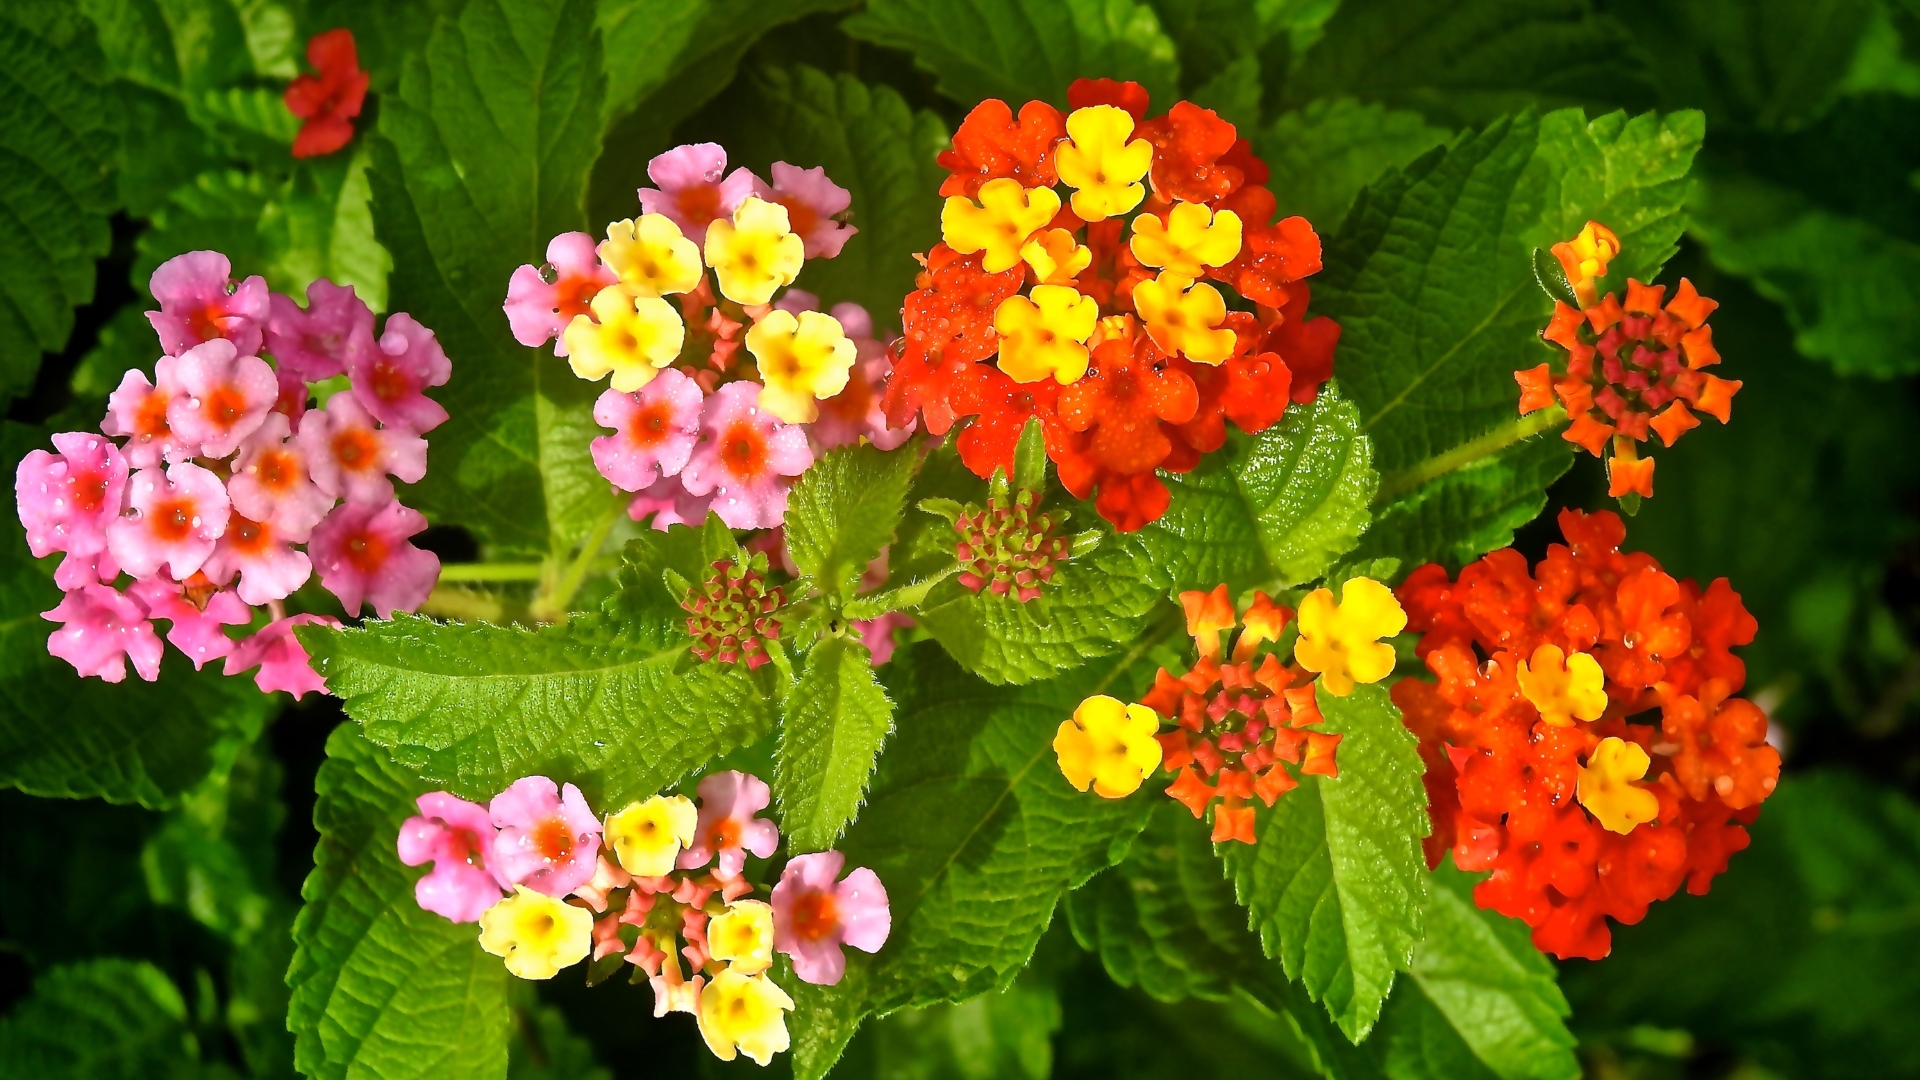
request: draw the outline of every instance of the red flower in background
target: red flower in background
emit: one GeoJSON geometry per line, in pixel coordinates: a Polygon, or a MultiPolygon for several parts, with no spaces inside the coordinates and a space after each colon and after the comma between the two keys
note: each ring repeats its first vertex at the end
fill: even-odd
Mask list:
{"type": "Polygon", "coordinates": [[[358,67],[356,43],[350,30],[343,28],[320,33],[308,41],[307,58],[317,75],[300,75],[288,87],[283,98],[288,109],[305,121],[292,146],[292,156],[299,159],[335,153],[351,141],[354,131],[352,121],[361,113],[370,77],[358,67]]]}

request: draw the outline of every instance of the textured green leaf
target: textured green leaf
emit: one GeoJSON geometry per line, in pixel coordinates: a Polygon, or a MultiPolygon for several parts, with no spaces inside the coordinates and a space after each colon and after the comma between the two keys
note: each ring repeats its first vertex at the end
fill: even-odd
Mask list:
{"type": "MultiPolygon", "coordinates": [[[[1049,1080],[1054,1064],[1053,1038],[1062,1026],[1061,1000],[1056,988],[1037,976],[1023,976],[1003,991],[987,993],[962,1002],[902,1010],[874,1022],[862,1039],[871,1046],[872,1075],[890,1080],[1049,1080]]],[[[846,1065],[833,1075],[856,1074],[846,1065]]]]}
{"type": "Polygon", "coordinates": [[[1370,465],[1371,445],[1360,433],[1360,413],[1331,382],[1313,403],[1291,405],[1282,421],[1255,437],[1234,433],[1228,453],[1209,455],[1193,473],[1168,477],[1172,497],[1167,514],[1139,532],[1140,541],[1152,555],[1152,581],[1169,590],[1208,589],[1224,581],[1238,590],[1259,586],[1274,589],[1307,582],[1319,576],[1357,543],[1369,522],[1369,507],[1378,479],[1370,465]]]}
{"type": "Polygon", "coordinates": [[[350,715],[401,764],[469,799],[487,799],[521,776],[542,773],[577,783],[595,805],[614,805],[653,794],[719,754],[753,742],[771,730],[774,710],[770,678],[732,665],[700,664],[676,674],[688,643],[681,620],[664,614],[621,625],[594,615],[540,630],[440,623],[411,615],[352,629],[302,628],[302,640],[350,715]]]}
{"type": "Polygon", "coordinates": [[[888,886],[894,929],[886,946],[872,957],[850,951],[847,977],[835,987],[792,986],[799,1008],[793,1016],[795,1074],[813,1079],[825,1074],[865,1016],[908,1006],[960,1000],[1009,983],[1029,958],[1063,893],[1121,857],[1153,805],[1142,799],[1112,801],[1074,791],[1059,773],[1050,743],[1058,726],[1089,693],[1131,694],[1145,679],[1141,665],[1098,665],[1058,680],[1009,689],[986,688],[924,643],[887,669],[899,707],[898,740],[881,762],[867,807],[839,845],[851,865],[871,866],[888,886]]]}
{"type": "Polygon", "coordinates": [[[35,979],[33,990],[0,1024],[0,1076],[12,1080],[143,1080],[174,1075],[194,1075],[199,1054],[183,998],[166,975],[149,963],[118,959],[100,959],[56,967],[35,979]]]}
{"type": "Polygon", "coordinates": [[[585,536],[602,514],[596,507],[581,515],[567,494],[592,467],[582,418],[600,388],[573,377],[562,359],[515,344],[501,308],[508,279],[518,264],[540,264],[552,235],[587,226],[582,206],[589,167],[598,153],[602,84],[599,35],[582,31],[594,20],[588,0],[547,0],[525,3],[471,0],[456,18],[440,18],[422,49],[410,56],[397,92],[381,98],[379,137],[372,139],[374,213],[379,239],[395,256],[389,302],[434,330],[454,363],[452,381],[435,394],[453,418],[433,433],[429,472],[408,498],[438,523],[464,525],[500,548],[542,553],[585,536]]]}
{"type": "Polygon", "coordinates": [[[96,260],[107,253],[111,239],[107,218],[118,204],[111,174],[119,149],[118,111],[111,92],[97,82],[101,65],[92,28],[68,7],[43,5],[0,10],[0,403],[30,388],[43,351],[59,352],[74,326],[73,310],[93,298],[96,260]]]}
{"type": "Polygon", "coordinates": [[[800,574],[813,578],[823,593],[851,595],[867,566],[889,542],[901,520],[917,454],[912,448],[886,453],[868,444],[834,449],[819,458],[797,481],[789,494],[786,527],[787,550],[800,574]]]}
{"type": "Polygon", "coordinates": [[[887,86],[869,87],[848,74],[830,77],[812,68],[768,69],[755,78],[743,80],[716,104],[718,131],[701,131],[726,145],[734,163],[751,167],[764,177],[771,163],[779,159],[806,168],[823,166],[832,180],[850,192],[851,221],[859,230],[835,258],[808,261],[796,285],[821,297],[825,306],[849,300],[866,306],[877,328],[896,325],[903,297],[912,290],[919,266],[912,255],[928,251],[940,238],[938,187],[946,175],[934,158],[950,139],[943,123],[932,112],[911,109],[897,91],[887,86]]]}
{"type": "Polygon", "coordinates": [[[140,85],[178,96],[233,84],[255,73],[254,58],[248,46],[248,32],[237,4],[229,0],[82,0],[78,4],[98,28],[100,47],[112,72],[140,85]]]}
{"type": "Polygon", "coordinates": [[[784,698],[773,788],[790,851],[818,851],[830,848],[858,813],[883,744],[892,729],[892,704],[876,680],[867,649],[843,636],[823,639],[807,655],[804,670],[784,698]]]}
{"type": "Polygon", "coordinates": [[[1270,167],[1269,187],[1276,195],[1281,215],[1303,215],[1324,234],[1334,232],[1360,189],[1379,178],[1387,169],[1406,167],[1425,152],[1448,141],[1450,131],[1428,124],[1421,114],[1341,97],[1318,100],[1278,116],[1272,124],[1253,133],[1256,152],[1270,167]]]}
{"type": "Polygon", "coordinates": [[[917,64],[935,76],[939,90],[966,106],[993,96],[1017,106],[1033,98],[1065,107],[1067,86],[1077,77],[1107,77],[1139,81],[1156,101],[1171,103],[1177,96],[1179,68],[1174,45],[1162,29],[1153,9],[1134,0],[876,0],[843,24],[851,36],[913,53],[917,64]]]}
{"type": "Polygon", "coordinates": [[[1349,1038],[1358,1041],[1373,1027],[1398,971],[1406,971],[1421,937],[1428,890],[1419,839],[1429,831],[1421,767],[1413,740],[1381,686],[1360,686],[1346,699],[1318,693],[1326,729],[1341,734],[1338,778],[1307,777],[1271,809],[1257,809],[1258,844],[1220,844],[1218,850],[1265,949],[1327,1009],[1349,1038]]]}
{"type": "Polygon", "coordinates": [[[321,837],[302,894],[305,903],[293,928],[297,951],[286,979],[294,992],[287,1020],[296,1037],[296,1063],[303,1074],[321,1080],[365,1077],[386,1080],[437,1077],[504,1078],[507,1069],[508,975],[500,960],[480,950],[476,929],[421,910],[413,894],[419,871],[400,864],[395,846],[401,823],[416,810],[413,800],[434,786],[409,774],[350,725],[342,725],[328,739],[328,759],[317,774],[315,820],[321,837]]]}

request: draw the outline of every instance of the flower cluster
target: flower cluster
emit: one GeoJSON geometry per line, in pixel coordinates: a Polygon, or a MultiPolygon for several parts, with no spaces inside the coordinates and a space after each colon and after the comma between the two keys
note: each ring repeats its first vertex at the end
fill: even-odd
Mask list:
{"type": "Polygon", "coordinates": [[[522,265],[511,277],[505,308],[515,337],[526,346],[553,345],[583,380],[612,379],[594,408],[595,420],[616,433],[593,441],[592,454],[602,475],[619,490],[636,493],[628,513],[657,527],[704,520],[710,509],[734,529],[767,529],[783,523],[789,486],[824,449],[865,441],[890,450],[910,436],[912,424],[889,425],[878,404],[892,365],[867,312],[855,303],[820,311],[817,297],[789,287],[808,258],[834,258],[857,229],[843,221],[851,198],[819,169],[774,163],[771,185],[743,167],[728,173],[725,149],[704,143],[680,146],[651,160],[647,172],[657,187],[639,190],[640,216],[608,224],[604,242],[577,231],[553,238],[543,266],[522,265]]]}
{"type": "Polygon", "coordinates": [[[680,603],[689,614],[686,631],[693,640],[691,650],[699,659],[733,663],[744,662],[753,671],[771,660],[765,642],[778,639],[781,629],[776,614],[784,602],[783,590],[766,582],[769,562],[765,552],[753,554],[743,566],[726,559],[713,564],[713,576],[695,587],[680,603]]]}
{"type": "Polygon", "coordinates": [[[1421,638],[1417,651],[1437,680],[1402,679],[1392,697],[1420,740],[1434,825],[1426,853],[1434,864],[1450,849],[1461,869],[1493,871],[1474,893],[1479,904],[1527,922],[1539,947],[1558,956],[1603,957],[1611,948],[1607,918],[1632,924],[1682,885],[1699,895],[1749,841],[1745,828],[1776,784],[1781,757],[1766,741],[1768,722],[1758,707],[1735,695],[1745,682],[1744,663],[1729,650],[1752,641],[1758,626],[1724,578],[1703,589],[1691,580],[1677,581],[1646,554],[1621,552],[1625,528],[1615,514],[1568,512],[1559,515],[1566,545],[1555,545],[1532,571],[1513,549],[1500,550],[1463,569],[1455,582],[1436,564],[1418,568],[1398,591],[1421,638]]]}
{"type": "Polygon", "coordinates": [[[351,31],[343,28],[319,33],[308,41],[307,59],[317,74],[297,76],[287,87],[283,100],[288,110],[305,121],[290,150],[294,159],[329,155],[345,147],[354,134],[353,121],[361,113],[370,76],[359,68],[355,41],[351,31]]]}
{"type": "Polygon", "coordinates": [[[34,556],[65,553],[54,579],[67,595],[46,618],[64,625],[49,638],[49,651],[88,675],[119,682],[129,658],[142,679],[156,679],[163,650],[151,621],[168,621],[168,639],[198,666],[223,657],[227,674],[259,667],[255,680],[263,691],[323,689],[292,629],[323,616],[285,614],[282,602],[313,575],[356,617],[366,605],[383,617],[423,604],[438,579],[440,561],[408,539],[426,528],[424,516],[397,501],[392,478],[417,482],[426,472],[426,433],[448,416],[423,390],[446,383],[451,365],[431,331],[404,313],[391,315],[376,338],[373,314],[350,287],[315,281],[305,309],[255,276],[235,283],[226,256],[205,250],[176,257],[155,270],[149,285],[162,310],[147,313],[163,348],[152,379],[136,368],[113,391],[100,431],[52,435],[56,453],[34,450],[16,472],[17,508],[34,556]],[[269,609],[271,622],[237,643],[223,628],[253,624],[256,606],[269,609]],[[309,408],[316,393],[330,392],[322,406],[309,408]]]}
{"type": "Polygon", "coordinates": [[[1699,423],[1695,409],[1727,424],[1733,396],[1743,385],[1702,371],[1721,361],[1705,321],[1718,303],[1699,295],[1689,279],[1682,278],[1672,300],[1665,300],[1667,285],[1649,286],[1629,278],[1624,302],[1617,293],[1598,296],[1596,283],[1621,248],[1617,236],[1604,225],[1589,221],[1577,237],[1552,247],[1581,305],[1580,310],[1556,299],[1554,316],[1542,336],[1566,353],[1560,373],[1547,363],[1514,373],[1521,389],[1519,409],[1522,415],[1551,406],[1557,399],[1573,420],[1562,436],[1599,458],[1610,439],[1613,447],[1608,464],[1611,497],[1652,496],[1654,460],[1640,457],[1636,445],[1647,440],[1650,429],[1667,447],[1699,423]]]}
{"type": "Polygon", "coordinates": [[[820,985],[836,985],[845,973],[844,945],[875,953],[892,928],[888,897],[876,873],[863,867],[844,874],[845,856],[834,850],[791,857],[764,901],[747,873],[747,856],[769,859],[780,845],[777,827],[757,814],[769,804],[769,787],[755,776],[731,770],[708,775],[697,786],[698,804],[684,796],[658,794],[599,819],[576,787],[539,776],[521,778],[483,807],[441,791],[423,795],[398,836],[398,856],[408,866],[434,865],[415,885],[419,906],[456,922],[479,922],[479,943],[522,979],[546,979],[583,960],[618,956],[648,975],[657,1018],[673,1011],[694,1014],[711,1051],[724,1061],[743,1053],[763,1065],[789,1045],[784,1015],[795,1003],[768,975],[775,951],[789,956],[798,979],[820,985]]]}
{"type": "Polygon", "coordinates": [[[1057,566],[1071,554],[1071,541],[1057,534],[1057,526],[1067,515],[1035,511],[1035,492],[1023,489],[1009,497],[991,493],[984,509],[965,507],[952,522],[959,539],[954,553],[961,567],[958,583],[976,594],[984,588],[996,595],[1013,594],[1022,604],[1040,596],[1040,586],[1053,580],[1057,566]]]}
{"type": "Polygon", "coordinates": [[[1312,729],[1323,723],[1315,688],[1337,697],[1349,696],[1357,683],[1377,683],[1394,669],[1394,649],[1380,640],[1403,630],[1407,617],[1391,591],[1371,578],[1354,578],[1345,583],[1338,602],[1330,589],[1317,589],[1303,598],[1298,614],[1258,591],[1245,612],[1237,614],[1226,587],[1181,593],[1187,628],[1196,643],[1197,660],[1178,676],[1161,667],[1143,703],[1129,706],[1105,695],[1087,699],[1057,731],[1054,746],[1063,773],[1075,787],[1115,799],[1133,792],[1158,767],[1175,776],[1165,792],[1200,818],[1213,806],[1213,842],[1256,842],[1254,812],[1247,800],[1257,796],[1268,807],[1300,782],[1285,766],[1294,765],[1300,774],[1338,778],[1336,752],[1342,735],[1312,729]],[[1288,623],[1296,625],[1291,663],[1283,661],[1288,623]]]}
{"type": "Polygon", "coordinates": [[[982,478],[1011,467],[1020,431],[1037,416],[1063,484],[1122,530],[1137,529],[1164,514],[1171,495],[1155,471],[1186,472],[1225,442],[1225,421],[1254,433],[1278,421],[1289,401],[1310,401],[1330,376],[1339,327],[1330,320],[1305,318],[1310,293],[1303,279],[1320,270],[1320,239],[1302,217],[1272,222],[1277,202],[1264,184],[1268,172],[1230,122],[1186,101],[1149,120],[1144,89],[1106,79],[1074,82],[1067,116],[1042,101],[1027,102],[1017,115],[1001,100],[982,101],[963,122],[939,162],[946,169],[943,241],[925,255],[917,289],[908,296],[884,410],[897,426],[918,418],[936,435],[971,417],[956,444],[964,463],[982,478]],[[1231,310],[1219,287],[1223,284],[1254,310],[1231,310]]]}

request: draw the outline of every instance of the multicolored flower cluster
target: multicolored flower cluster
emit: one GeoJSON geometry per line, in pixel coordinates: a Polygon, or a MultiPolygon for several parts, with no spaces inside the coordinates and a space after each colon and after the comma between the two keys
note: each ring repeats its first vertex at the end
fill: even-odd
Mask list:
{"type": "Polygon", "coordinates": [[[706,143],[680,146],[653,159],[647,173],[658,187],[639,190],[641,216],[608,224],[605,242],[583,233],[565,233],[548,244],[546,265],[520,267],[511,278],[505,308],[515,337],[526,346],[553,345],[582,379],[612,378],[594,410],[595,420],[616,433],[593,441],[595,464],[614,487],[636,494],[628,513],[657,527],[704,521],[710,509],[737,530],[780,526],[790,485],[824,449],[866,441],[886,450],[899,446],[913,431],[912,423],[889,425],[878,404],[892,365],[866,310],[850,302],[820,312],[818,297],[790,287],[808,258],[834,258],[857,229],[843,221],[851,198],[819,169],[774,163],[771,185],[743,167],[728,173],[725,149],[706,143]]]}
{"type": "Polygon", "coordinates": [[[1342,735],[1312,729],[1323,723],[1315,688],[1340,698],[1351,695],[1356,684],[1379,682],[1394,669],[1394,649],[1381,640],[1402,631],[1407,617],[1391,591],[1371,578],[1357,577],[1345,582],[1338,602],[1329,588],[1316,589],[1303,599],[1298,614],[1258,591],[1245,612],[1237,614],[1226,585],[1181,594],[1188,634],[1193,636],[1199,658],[1178,676],[1161,667],[1141,705],[1127,705],[1107,696],[1090,697],[1060,726],[1053,744],[1063,773],[1073,786],[1115,799],[1130,794],[1158,767],[1175,776],[1165,792],[1201,818],[1213,806],[1213,842],[1256,842],[1254,812],[1247,800],[1257,796],[1268,807],[1300,783],[1295,773],[1338,778],[1336,754],[1342,735]],[[1285,634],[1290,622],[1297,628],[1290,642],[1285,634]]]}
{"type": "Polygon", "coordinates": [[[654,992],[654,1015],[693,1013],[710,1050],[723,1061],[743,1053],[762,1065],[790,1045],[784,1015],[795,1003],[768,975],[775,952],[786,954],[802,982],[836,985],[845,973],[844,945],[876,953],[890,936],[889,898],[877,874],[863,867],[845,873],[845,856],[834,850],[791,857],[764,901],[747,873],[747,856],[770,859],[780,846],[777,827],[757,814],[769,804],[769,786],[751,774],[729,771],[707,775],[697,787],[698,804],[682,795],[657,794],[599,819],[576,787],[541,776],[522,777],[484,807],[441,791],[423,795],[397,838],[400,860],[408,866],[434,865],[415,885],[419,905],[454,922],[479,922],[481,948],[503,958],[510,973],[525,979],[546,979],[583,960],[619,956],[647,975],[654,992]]]}
{"type": "Polygon", "coordinates": [[[1567,544],[1554,546],[1532,571],[1513,549],[1500,550],[1463,569],[1455,582],[1436,564],[1414,570],[1399,590],[1434,683],[1408,677],[1395,684],[1392,696],[1420,741],[1434,826],[1426,851],[1432,864],[1450,850],[1461,869],[1493,872],[1474,892],[1481,905],[1527,922],[1537,946],[1560,957],[1603,958],[1611,948],[1607,918],[1631,924],[1682,885],[1700,895],[1748,840],[1746,829],[1777,782],[1781,756],[1767,743],[1768,721],[1759,708],[1739,696],[1746,668],[1730,649],[1751,642],[1758,626],[1724,578],[1703,588],[1667,575],[1650,555],[1620,551],[1626,532],[1618,515],[1567,510],[1558,519],[1567,544]]]}
{"type": "Polygon", "coordinates": [[[1578,309],[1559,300],[1543,337],[1566,352],[1560,373],[1548,362],[1514,373],[1521,388],[1519,408],[1522,415],[1551,406],[1557,399],[1573,420],[1562,436],[1599,458],[1610,439],[1613,452],[1608,460],[1609,496],[1653,496],[1654,460],[1638,456],[1637,444],[1647,440],[1650,429],[1668,447],[1699,422],[1695,409],[1727,424],[1733,396],[1743,385],[1702,371],[1721,362],[1705,321],[1718,303],[1699,295],[1689,279],[1682,278],[1672,300],[1665,300],[1667,285],[1649,286],[1629,278],[1624,302],[1617,293],[1598,296],[1596,283],[1622,248],[1616,235],[1603,224],[1589,221],[1577,237],[1552,247],[1582,307],[1578,309]]]}
{"type": "Polygon", "coordinates": [[[983,478],[1011,466],[1020,431],[1038,417],[1063,484],[1123,531],[1135,530],[1163,515],[1171,495],[1155,471],[1186,472],[1225,442],[1225,421],[1254,433],[1278,421],[1289,401],[1311,401],[1330,376],[1339,327],[1326,318],[1308,320],[1306,278],[1320,270],[1320,239],[1302,217],[1273,221],[1277,202],[1264,184],[1268,172],[1230,122],[1186,101],[1148,120],[1146,92],[1135,83],[1077,80],[1069,90],[1070,114],[1033,100],[1014,113],[1002,100],[986,100],[969,114],[938,161],[946,169],[943,241],[924,256],[918,287],[907,299],[884,411],[895,426],[920,420],[937,436],[970,417],[956,444],[967,466],[983,478]],[[1229,309],[1227,296],[1210,281],[1226,287],[1253,310],[1229,309]]]}
{"type": "Polygon", "coordinates": [[[426,433],[448,416],[424,391],[447,382],[452,366],[431,332],[405,313],[392,314],[376,338],[373,313],[350,288],[319,279],[308,288],[308,306],[269,291],[261,276],[234,282],[226,255],[204,250],[175,257],[155,270],[149,285],[162,310],[147,313],[163,348],[152,378],[130,369],[112,395],[100,431],[52,435],[56,453],[33,450],[16,471],[17,509],[34,556],[65,553],[54,579],[67,595],[45,618],[62,624],[48,647],[84,675],[120,682],[129,658],[141,679],[156,679],[163,651],[152,620],[168,621],[167,639],[199,666],[223,657],[228,675],[258,667],[255,681],[264,692],[323,690],[292,628],[326,616],[285,614],[283,601],[315,573],[352,616],[369,606],[382,618],[423,604],[439,577],[439,559],[409,541],[428,526],[423,515],[397,501],[392,479],[415,483],[426,473],[426,433]],[[256,606],[270,611],[270,622],[242,641],[230,639],[224,627],[253,625],[256,606]]]}

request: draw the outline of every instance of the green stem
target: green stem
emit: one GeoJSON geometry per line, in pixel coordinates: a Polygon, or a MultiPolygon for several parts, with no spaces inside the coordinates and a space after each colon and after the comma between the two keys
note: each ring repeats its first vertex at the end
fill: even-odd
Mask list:
{"type": "Polygon", "coordinates": [[[539,580],[542,575],[543,565],[538,563],[456,563],[442,566],[439,580],[444,583],[465,582],[510,582],[539,580]]]}
{"type": "Polygon", "coordinates": [[[1566,422],[1568,417],[1563,408],[1554,405],[1517,419],[1479,437],[1384,478],[1374,500],[1376,506],[1385,504],[1417,489],[1433,480],[1462,468],[1566,422]]]}
{"type": "Polygon", "coordinates": [[[624,503],[615,503],[603,516],[582,544],[578,553],[562,574],[549,594],[535,599],[529,611],[539,618],[560,619],[568,610],[568,606],[594,565],[601,548],[625,509],[624,503]]]}

